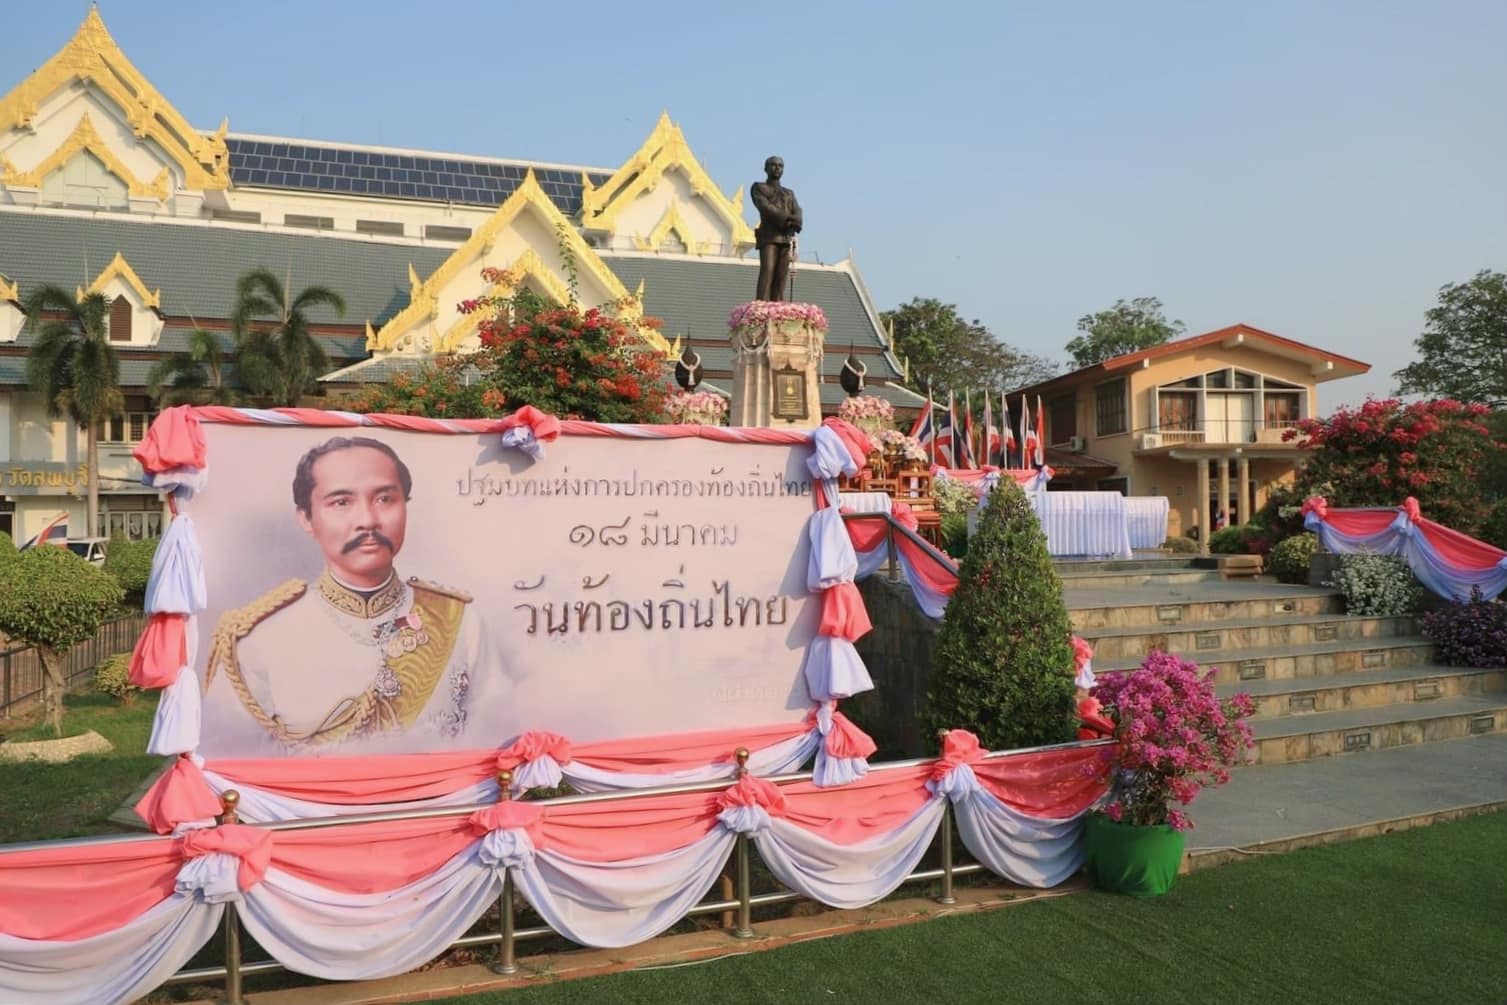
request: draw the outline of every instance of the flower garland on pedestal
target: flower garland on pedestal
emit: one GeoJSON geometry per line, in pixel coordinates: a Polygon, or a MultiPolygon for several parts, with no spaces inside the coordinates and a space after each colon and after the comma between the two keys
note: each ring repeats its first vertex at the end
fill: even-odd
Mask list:
{"type": "Polygon", "coordinates": [[[681,392],[666,399],[664,410],[673,423],[718,426],[724,425],[729,411],[728,399],[714,392],[681,392]]]}

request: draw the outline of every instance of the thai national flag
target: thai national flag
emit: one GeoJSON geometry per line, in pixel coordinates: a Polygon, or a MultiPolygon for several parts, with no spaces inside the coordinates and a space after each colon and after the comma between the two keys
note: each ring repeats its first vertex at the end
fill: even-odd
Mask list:
{"type": "Polygon", "coordinates": [[[1006,466],[1001,453],[1002,442],[998,431],[994,425],[992,413],[992,398],[986,391],[984,410],[985,439],[984,444],[984,464],[1000,467],[1006,466]]]}
{"type": "Polygon", "coordinates": [[[38,534],[27,541],[19,550],[25,550],[40,544],[53,544],[61,546],[66,546],[68,535],[67,513],[56,517],[38,534]]]}
{"type": "Polygon", "coordinates": [[[928,394],[927,403],[908,434],[918,442],[932,461],[936,463],[940,445],[936,443],[939,432],[934,403],[928,394]]]}
{"type": "Polygon", "coordinates": [[[1022,468],[1031,468],[1038,454],[1039,448],[1038,436],[1040,432],[1032,429],[1030,410],[1026,397],[1022,394],[1021,403],[1021,432],[1022,468]]]}
{"type": "Polygon", "coordinates": [[[961,467],[969,469],[976,469],[978,465],[975,454],[974,442],[975,434],[971,410],[971,394],[965,400],[965,407],[962,424],[963,428],[961,460],[961,467]]]}
{"type": "Polygon", "coordinates": [[[1034,461],[1036,468],[1045,467],[1045,459],[1044,452],[1046,431],[1042,399],[1038,394],[1036,405],[1036,431],[1037,440],[1035,448],[1034,461]]]}
{"type": "Polygon", "coordinates": [[[1001,422],[1004,432],[1003,467],[1010,468],[1013,460],[1012,455],[1016,452],[1017,444],[1015,433],[1010,423],[1010,416],[1007,402],[1002,392],[1002,411],[1001,422]]]}
{"type": "Polygon", "coordinates": [[[950,408],[938,416],[936,423],[936,434],[928,452],[935,463],[947,468],[957,467],[956,459],[958,455],[956,451],[956,428],[954,413],[950,408]]]}

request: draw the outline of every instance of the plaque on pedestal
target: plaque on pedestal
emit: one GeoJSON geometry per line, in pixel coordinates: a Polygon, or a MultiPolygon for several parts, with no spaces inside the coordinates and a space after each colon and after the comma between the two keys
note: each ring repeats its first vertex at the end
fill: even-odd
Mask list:
{"type": "Polygon", "coordinates": [[[734,377],[729,425],[780,427],[815,427],[821,423],[820,368],[827,322],[821,308],[813,304],[776,301],[754,301],[736,308],[729,317],[730,337],[734,351],[734,377]]]}

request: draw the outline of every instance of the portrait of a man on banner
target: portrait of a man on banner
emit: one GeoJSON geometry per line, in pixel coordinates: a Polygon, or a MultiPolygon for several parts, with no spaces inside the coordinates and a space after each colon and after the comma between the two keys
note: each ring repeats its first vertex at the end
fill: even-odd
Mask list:
{"type": "Polygon", "coordinates": [[[409,468],[389,444],[366,436],[335,436],[303,453],[291,478],[295,524],[321,551],[325,567],[313,580],[287,579],[248,604],[223,613],[213,632],[205,676],[206,688],[228,688],[266,737],[289,752],[319,752],[319,748],[386,747],[396,735],[405,744],[461,739],[485,746],[496,738],[473,736],[481,703],[498,698],[495,685],[502,672],[468,592],[399,572],[396,562],[404,546],[413,481],[409,468]]]}

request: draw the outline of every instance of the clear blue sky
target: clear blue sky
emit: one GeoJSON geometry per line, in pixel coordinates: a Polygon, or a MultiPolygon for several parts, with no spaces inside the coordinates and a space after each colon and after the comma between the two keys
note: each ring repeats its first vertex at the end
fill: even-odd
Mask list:
{"type": "MultiPolygon", "coordinates": [[[[807,216],[801,255],[833,262],[852,250],[881,308],[926,295],[953,302],[1011,344],[1061,359],[1079,316],[1126,298],[1153,294],[1194,333],[1242,321],[1372,363],[1374,372],[1321,390],[1324,408],[1390,390],[1441,284],[1507,266],[1507,6],[1500,0],[1220,3],[891,3],[815,0],[787,4],[344,2],[275,0],[229,5],[170,0],[102,0],[101,14],[129,56],[196,126],[254,132],[596,165],[619,165],[668,108],[713,176],[727,191],[756,179],[764,156],[780,152],[807,216]]],[[[0,88],[7,89],[64,43],[88,9],[84,3],[0,1],[0,88]]]]}

